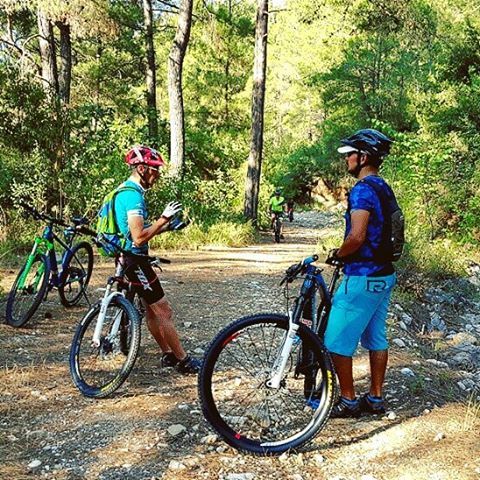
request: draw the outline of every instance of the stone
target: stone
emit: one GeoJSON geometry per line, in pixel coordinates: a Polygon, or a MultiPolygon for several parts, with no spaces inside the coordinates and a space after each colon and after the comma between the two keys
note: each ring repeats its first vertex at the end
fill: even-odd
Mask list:
{"type": "Polygon", "coordinates": [[[218,436],[214,434],[210,434],[201,438],[200,443],[210,445],[216,443],[218,439],[218,436]]]}
{"type": "Polygon", "coordinates": [[[435,441],[433,442],[437,442],[445,438],[445,434],[442,432],[438,432],[435,436],[433,440],[435,441]]]}
{"type": "Polygon", "coordinates": [[[408,330],[408,326],[402,321],[399,321],[399,327],[403,330],[408,330]]]}
{"type": "Polygon", "coordinates": [[[392,412],[388,412],[388,414],[386,416],[387,419],[391,421],[395,420],[397,418],[397,414],[396,416],[395,412],[391,411],[392,412]]]}
{"type": "Polygon", "coordinates": [[[448,364],[445,362],[434,359],[427,359],[426,362],[434,366],[441,368],[448,368],[448,364]]]}
{"type": "Polygon", "coordinates": [[[320,454],[317,453],[313,455],[312,459],[315,465],[319,466],[324,463],[325,460],[324,457],[320,454]]]}
{"type": "Polygon", "coordinates": [[[30,470],[34,470],[39,468],[42,464],[42,462],[40,460],[36,459],[32,461],[28,464],[28,467],[30,470]]]}
{"type": "Polygon", "coordinates": [[[406,347],[406,345],[405,341],[399,338],[394,338],[391,342],[400,348],[402,348],[406,347]]]}
{"type": "Polygon", "coordinates": [[[171,460],[169,463],[168,468],[170,470],[177,470],[175,471],[183,470],[187,468],[184,464],[175,460],[171,460]]]}
{"type": "Polygon", "coordinates": [[[223,478],[226,480],[253,480],[255,477],[254,473],[249,472],[247,473],[232,473],[228,474],[223,478]]]}
{"type": "Polygon", "coordinates": [[[406,376],[413,377],[415,377],[415,373],[409,368],[406,367],[401,369],[401,373],[406,376]]]}
{"type": "Polygon", "coordinates": [[[170,435],[173,436],[177,436],[185,432],[186,431],[186,427],[183,425],[179,424],[175,424],[170,426],[169,426],[167,430],[170,435]]]}

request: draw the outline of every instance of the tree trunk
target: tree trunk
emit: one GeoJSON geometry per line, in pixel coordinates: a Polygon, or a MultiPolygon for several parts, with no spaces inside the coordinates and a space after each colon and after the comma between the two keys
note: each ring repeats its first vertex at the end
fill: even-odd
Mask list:
{"type": "Polygon", "coordinates": [[[253,80],[252,105],[252,121],[250,154],[248,160],[248,167],[245,192],[244,213],[245,217],[252,220],[255,225],[257,222],[257,216],[261,171],[263,144],[264,114],[267,50],[268,18],[268,0],[257,0],[257,10],[255,40],[254,67],[253,80]]]}
{"type": "Polygon", "coordinates": [[[182,82],[183,63],[189,40],[192,18],[193,0],[181,0],[179,17],[177,29],[174,41],[170,52],[168,64],[168,87],[169,93],[171,138],[170,147],[171,172],[172,176],[179,177],[183,174],[184,164],[185,148],[184,110],[183,105],[182,82]]]}
{"type": "Polygon", "coordinates": [[[39,32],[39,44],[41,57],[42,73],[42,78],[44,82],[44,88],[49,96],[53,99],[58,93],[58,77],[55,50],[55,45],[52,25],[50,21],[43,12],[39,8],[37,17],[39,32]]]}
{"type": "Polygon", "coordinates": [[[60,68],[58,80],[59,84],[59,96],[62,103],[68,105],[70,101],[70,95],[72,72],[72,55],[71,34],[70,25],[67,23],[59,21],[56,24],[60,32],[60,68]]]}
{"type": "Polygon", "coordinates": [[[145,37],[147,56],[146,81],[147,93],[147,109],[149,136],[154,146],[158,146],[156,144],[158,137],[158,120],[156,96],[156,69],[154,45],[153,15],[152,4],[152,0],[143,0],[144,21],[145,29],[145,37]]]}

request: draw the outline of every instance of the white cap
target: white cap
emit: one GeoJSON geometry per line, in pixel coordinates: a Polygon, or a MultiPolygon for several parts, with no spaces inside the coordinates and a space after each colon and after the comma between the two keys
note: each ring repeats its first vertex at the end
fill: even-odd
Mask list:
{"type": "Polygon", "coordinates": [[[337,151],[342,154],[344,154],[352,152],[359,152],[361,151],[351,146],[341,146],[343,147],[339,147],[337,151]]]}

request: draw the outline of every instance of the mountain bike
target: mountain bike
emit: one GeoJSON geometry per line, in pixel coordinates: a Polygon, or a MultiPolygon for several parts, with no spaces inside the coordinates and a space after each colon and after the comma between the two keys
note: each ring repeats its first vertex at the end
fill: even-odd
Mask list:
{"type": "MultiPolygon", "coordinates": [[[[141,332],[141,319],[145,313],[141,300],[132,290],[130,282],[125,278],[125,256],[135,257],[142,260],[147,259],[152,266],[160,267],[160,263],[170,263],[170,260],[144,255],[136,255],[113,244],[104,238],[93,240],[100,246],[102,242],[110,243],[119,252],[115,259],[115,274],[108,278],[103,298],[92,306],[80,322],[75,332],[70,351],[69,360],[71,376],[75,385],[84,396],[95,398],[103,398],[111,394],[119,388],[128,377],[134,365],[139,352],[141,332]]],[[[92,231],[92,238],[97,233],[92,231]]]]}
{"type": "Polygon", "coordinates": [[[288,268],[281,284],[285,284],[288,316],[274,313],[264,313],[244,317],[228,325],[213,339],[206,352],[199,376],[199,395],[204,416],[216,431],[234,448],[258,454],[279,454],[290,449],[296,449],[313,439],[322,429],[329,417],[335,396],[335,373],[330,356],[322,342],[331,306],[331,300],[339,275],[341,264],[337,262],[328,288],[322,274],[322,269],[314,265],[318,255],[313,255],[288,268]],[[303,282],[290,310],[288,303],[290,284],[298,277],[303,277],[303,282]]]}
{"type": "Polygon", "coordinates": [[[283,219],[283,213],[279,212],[274,212],[273,228],[274,232],[274,238],[276,243],[279,243],[281,238],[282,225],[283,219]]]}
{"type": "Polygon", "coordinates": [[[31,318],[41,303],[53,288],[57,288],[61,302],[66,307],[71,307],[77,304],[83,296],[88,300],[86,296],[86,290],[91,276],[93,265],[93,249],[89,242],[83,241],[74,244],[77,235],[84,233],[82,229],[89,223],[83,218],[77,217],[72,220],[72,225],[67,224],[64,220],[55,218],[40,212],[25,203],[20,203],[25,211],[35,219],[45,221],[46,225],[41,236],[35,238],[33,247],[25,263],[19,272],[8,296],[6,308],[6,320],[9,325],[16,327],[21,327],[31,318]],[[54,227],[63,227],[64,241],[54,232],[54,227]],[[56,242],[62,247],[63,251],[61,258],[57,261],[56,248],[56,242]]]}

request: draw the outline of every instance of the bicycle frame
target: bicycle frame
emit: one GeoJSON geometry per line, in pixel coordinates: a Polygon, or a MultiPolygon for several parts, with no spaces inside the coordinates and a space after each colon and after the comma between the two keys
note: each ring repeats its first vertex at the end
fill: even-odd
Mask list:
{"type": "Polygon", "coordinates": [[[340,274],[337,265],[328,288],[323,277],[321,274],[322,270],[311,264],[315,260],[310,256],[305,262],[309,262],[306,267],[305,277],[300,290],[300,294],[295,301],[294,307],[289,313],[289,328],[285,336],[282,346],[272,369],[270,378],[265,384],[270,388],[275,389],[279,389],[286,365],[299,328],[300,328],[301,318],[308,300],[311,299],[312,328],[322,340],[326,328],[326,324],[331,306],[332,297],[335,286],[340,274]],[[322,290],[322,303],[317,307],[317,290],[322,290]]]}

